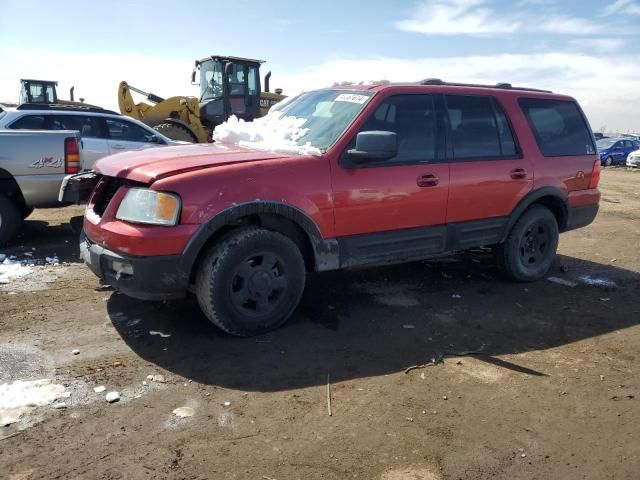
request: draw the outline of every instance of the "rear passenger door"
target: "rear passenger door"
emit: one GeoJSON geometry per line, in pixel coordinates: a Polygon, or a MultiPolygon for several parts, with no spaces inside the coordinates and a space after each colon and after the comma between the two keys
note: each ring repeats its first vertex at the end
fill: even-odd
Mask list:
{"type": "Polygon", "coordinates": [[[448,121],[448,134],[447,149],[451,174],[447,215],[447,224],[454,224],[452,242],[454,248],[463,248],[494,243],[498,241],[507,217],[523,197],[533,188],[533,167],[530,161],[522,157],[514,132],[502,106],[496,98],[489,96],[463,95],[444,95],[448,121]]]}

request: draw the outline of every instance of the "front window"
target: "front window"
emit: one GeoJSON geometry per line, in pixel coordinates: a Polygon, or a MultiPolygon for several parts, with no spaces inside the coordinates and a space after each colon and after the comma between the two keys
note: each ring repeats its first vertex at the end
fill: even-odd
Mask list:
{"type": "Polygon", "coordinates": [[[202,102],[222,97],[223,93],[223,66],[221,62],[214,61],[210,60],[202,63],[200,66],[200,102],[202,102]]]}
{"type": "Polygon", "coordinates": [[[27,83],[23,89],[20,96],[20,104],[29,103],[53,103],[58,99],[56,98],[54,86],[50,84],[31,83],[27,83]]]}

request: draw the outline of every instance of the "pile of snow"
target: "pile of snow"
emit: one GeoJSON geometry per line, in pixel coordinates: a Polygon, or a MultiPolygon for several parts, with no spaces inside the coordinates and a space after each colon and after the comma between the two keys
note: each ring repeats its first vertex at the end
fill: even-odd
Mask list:
{"type": "Polygon", "coordinates": [[[15,259],[15,257],[5,258],[3,254],[0,258],[0,284],[7,284],[16,279],[26,276],[32,273],[33,269],[29,266],[24,265],[15,259]]]}
{"type": "Polygon", "coordinates": [[[307,133],[308,129],[302,127],[307,119],[288,116],[283,116],[281,112],[271,112],[266,116],[249,122],[239,119],[235,116],[231,116],[227,121],[216,127],[213,133],[213,139],[217,142],[230,143],[261,150],[272,151],[281,153],[319,156],[322,152],[317,148],[308,143],[299,146],[298,141],[307,133]]]}
{"type": "Polygon", "coordinates": [[[56,399],[69,397],[69,394],[63,385],[54,384],[51,380],[46,379],[31,381],[25,381],[17,380],[12,383],[0,384],[0,426],[5,426],[19,421],[21,416],[30,412],[36,407],[47,405],[53,403],[56,399]]]}

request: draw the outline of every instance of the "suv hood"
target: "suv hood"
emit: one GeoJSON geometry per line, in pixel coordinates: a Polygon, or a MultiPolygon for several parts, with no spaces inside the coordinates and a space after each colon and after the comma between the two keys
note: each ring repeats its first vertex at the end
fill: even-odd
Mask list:
{"type": "Polygon", "coordinates": [[[214,143],[212,144],[194,144],[135,150],[112,155],[99,160],[95,163],[95,169],[98,173],[108,176],[126,178],[130,180],[149,184],[166,177],[190,171],[231,164],[245,162],[284,158],[286,155],[265,151],[258,151],[228,144],[214,143]]]}

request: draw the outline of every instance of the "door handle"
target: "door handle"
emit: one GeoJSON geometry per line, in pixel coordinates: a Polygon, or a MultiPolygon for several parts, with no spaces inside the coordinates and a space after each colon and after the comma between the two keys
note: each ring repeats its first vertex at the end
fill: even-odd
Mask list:
{"type": "Polygon", "coordinates": [[[512,170],[511,169],[510,175],[512,179],[517,180],[526,179],[527,177],[527,173],[525,169],[521,168],[516,168],[512,170]]]}
{"type": "Polygon", "coordinates": [[[118,145],[114,145],[110,148],[112,148],[116,150],[124,150],[126,147],[122,145],[116,144],[118,145]]]}
{"type": "Polygon", "coordinates": [[[419,176],[417,179],[417,185],[420,187],[434,187],[438,185],[439,184],[439,180],[435,175],[431,174],[427,174],[425,175],[419,176]]]}

